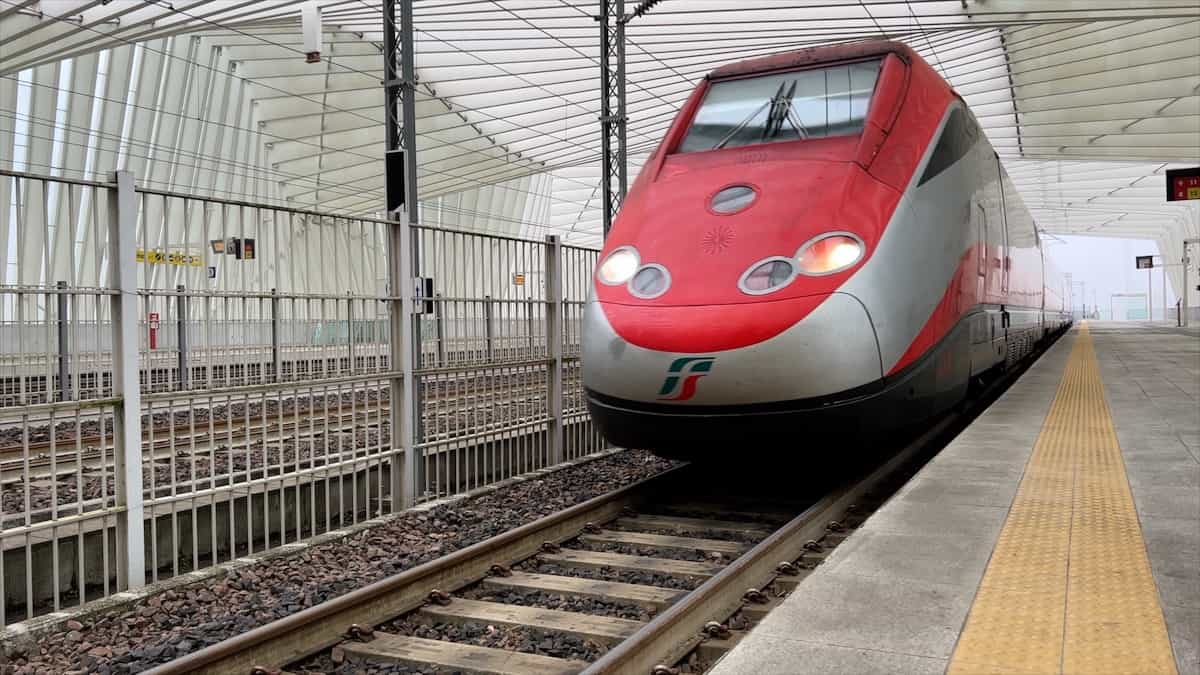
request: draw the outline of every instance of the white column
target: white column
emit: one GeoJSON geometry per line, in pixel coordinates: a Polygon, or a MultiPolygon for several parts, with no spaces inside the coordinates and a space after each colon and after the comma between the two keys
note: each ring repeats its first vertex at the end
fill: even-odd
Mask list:
{"type": "Polygon", "coordinates": [[[412,257],[411,250],[414,244],[414,231],[410,226],[407,212],[403,208],[400,213],[393,215],[389,230],[388,265],[389,269],[390,347],[390,367],[392,372],[389,397],[390,413],[390,441],[392,453],[390,483],[392,511],[396,512],[411,507],[416,500],[420,459],[416,444],[414,417],[417,412],[414,394],[414,322],[412,257]]]}
{"type": "Polygon", "coordinates": [[[548,371],[548,460],[551,465],[561,463],[564,459],[563,375],[562,360],[562,344],[563,340],[562,325],[562,249],[560,237],[548,234],[545,238],[545,266],[546,328],[548,371]]]}
{"type": "Polygon", "coordinates": [[[114,175],[115,188],[109,193],[109,249],[108,254],[109,286],[118,291],[111,299],[113,372],[113,393],[120,399],[114,421],[115,495],[118,510],[116,536],[117,562],[117,585],[119,589],[133,589],[145,586],[145,559],[142,481],[141,414],[138,354],[138,305],[136,269],[132,259],[136,246],[136,227],[138,203],[133,174],[128,171],[116,171],[114,175]]]}

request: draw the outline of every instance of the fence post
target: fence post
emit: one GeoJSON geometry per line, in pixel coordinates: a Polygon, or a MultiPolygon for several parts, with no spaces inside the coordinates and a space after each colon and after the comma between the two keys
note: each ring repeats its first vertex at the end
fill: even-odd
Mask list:
{"type": "MultiPolygon", "coordinates": [[[[279,300],[277,288],[271,288],[271,347],[274,381],[278,382],[282,381],[282,366],[280,346],[280,323],[279,300]]],[[[295,361],[293,361],[293,371],[295,366],[295,361]]]]}
{"type": "MultiPolygon", "coordinates": [[[[59,400],[71,400],[72,396],[70,382],[68,326],[68,297],[66,293],[67,281],[58,281],[56,285],[57,290],[58,338],[58,356],[59,400]]],[[[48,391],[47,400],[54,400],[48,391]]]]}
{"type": "Polygon", "coordinates": [[[177,285],[177,341],[178,353],[177,368],[179,375],[179,386],[181,390],[187,390],[190,385],[190,373],[188,363],[188,355],[189,347],[187,330],[188,302],[185,285],[177,285]]]}
{"type": "Polygon", "coordinates": [[[527,354],[526,358],[534,358],[534,327],[533,306],[535,301],[531,297],[527,291],[523,304],[524,308],[527,337],[527,354]]]}
{"type": "Polygon", "coordinates": [[[486,353],[487,359],[490,362],[494,361],[493,336],[493,309],[490,295],[484,295],[484,306],[485,334],[486,353]]]}
{"type": "Polygon", "coordinates": [[[560,237],[556,235],[547,235],[545,250],[546,331],[548,368],[547,378],[548,430],[549,463],[553,465],[565,460],[564,442],[563,386],[562,283],[562,250],[560,237]]]}
{"type": "Polygon", "coordinates": [[[138,304],[136,267],[129,261],[136,247],[138,201],[133,174],[128,171],[116,171],[114,175],[115,186],[108,198],[108,230],[110,287],[117,292],[111,298],[113,377],[113,393],[119,400],[114,417],[115,498],[118,509],[116,535],[117,588],[123,590],[145,586],[145,559],[142,481],[141,414],[138,353],[138,304]]]}
{"type": "Polygon", "coordinates": [[[353,327],[354,323],[353,302],[352,293],[347,290],[347,330],[348,360],[348,372],[352,374],[356,371],[355,365],[354,332],[353,327]]]}
{"type": "Polygon", "coordinates": [[[398,512],[412,506],[416,500],[420,459],[416,446],[415,420],[416,406],[414,391],[417,385],[414,370],[414,321],[412,261],[413,231],[408,220],[408,213],[393,213],[389,227],[388,266],[388,283],[390,330],[390,360],[392,373],[389,379],[389,406],[391,455],[390,484],[392,512],[398,512]]]}
{"type": "Polygon", "coordinates": [[[442,367],[447,365],[446,359],[445,338],[445,317],[444,313],[445,309],[441,300],[442,296],[440,293],[434,295],[435,299],[433,304],[435,313],[435,324],[437,356],[437,366],[442,367]]]}

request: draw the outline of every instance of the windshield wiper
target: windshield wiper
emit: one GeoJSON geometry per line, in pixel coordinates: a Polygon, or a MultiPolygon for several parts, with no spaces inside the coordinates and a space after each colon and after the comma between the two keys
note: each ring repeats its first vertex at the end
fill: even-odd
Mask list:
{"type": "Polygon", "coordinates": [[[800,136],[802,140],[808,139],[812,135],[808,132],[806,127],[795,112],[795,111],[791,106],[790,100],[788,106],[787,118],[788,120],[796,130],[800,136]]]}
{"type": "Polygon", "coordinates": [[[754,111],[726,134],[714,145],[709,149],[719,149],[725,146],[735,135],[741,131],[764,109],[772,102],[767,101],[754,110],[754,111]]]}
{"type": "Polygon", "coordinates": [[[781,83],[776,93],[770,101],[771,111],[762,135],[763,140],[775,137],[781,131],[785,120],[795,128],[801,139],[807,139],[809,135],[805,127],[795,114],[792,108],[792,101],[798,81],[793,80],[785,93],[783,88],[787,83],[781,83]]]}

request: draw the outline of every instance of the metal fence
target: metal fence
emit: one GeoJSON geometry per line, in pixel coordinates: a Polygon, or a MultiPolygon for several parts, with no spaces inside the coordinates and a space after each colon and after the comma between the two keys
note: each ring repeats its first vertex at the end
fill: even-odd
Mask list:
{"type": "Polygon", "coordinates": [[[139,189],[128,172],[98,184],[0,170],[0,229],[11,252],[0,279],[0,454],[4,508],[0,529],[0,616],[5,624],[281,545],[605,449],[584,407],[579,364],[579,321],[597,251],[563,246],[556,237],[535,241],[139,189]]]}

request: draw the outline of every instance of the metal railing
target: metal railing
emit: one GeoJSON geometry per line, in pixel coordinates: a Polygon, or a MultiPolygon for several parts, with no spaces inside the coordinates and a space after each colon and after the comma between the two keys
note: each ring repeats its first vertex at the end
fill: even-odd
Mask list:
{"type": "Polygon", "coordinates": [[[579,321],[597,251],[563,246],[555,236],[539,241],[322,213],[139,189],[126,171],[102,184],[0,170],[0,199],[8,199],[7,232],[16,236],[19,255],[0,279],[0,467],[4,508],[0,526],[0,623],[5,624],[342,528],[378,516],[602,450],[607,447],[586,416],[579,364],[579,321]]]}

